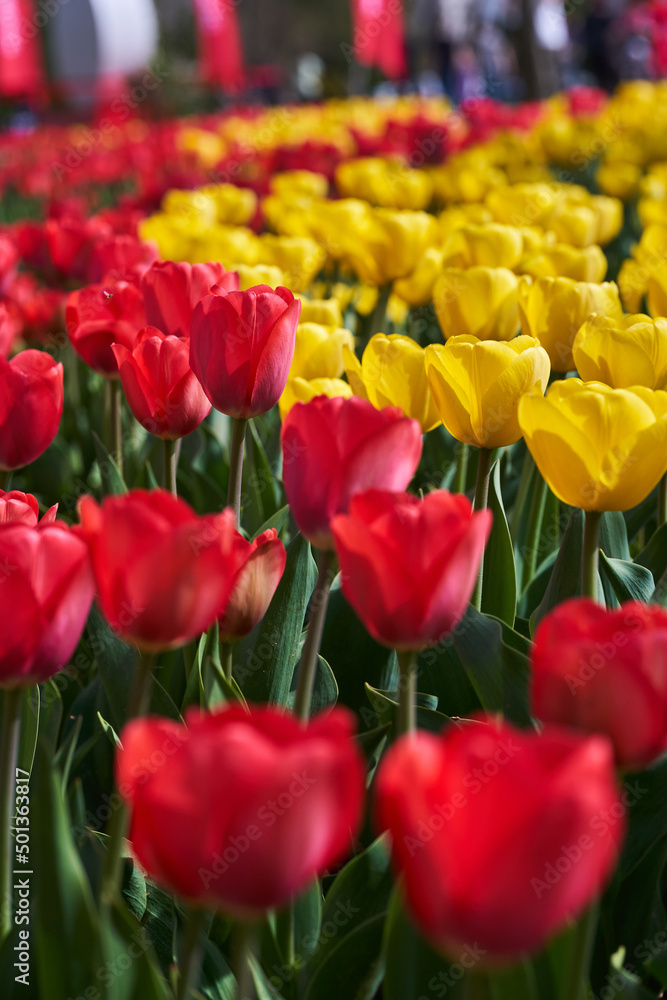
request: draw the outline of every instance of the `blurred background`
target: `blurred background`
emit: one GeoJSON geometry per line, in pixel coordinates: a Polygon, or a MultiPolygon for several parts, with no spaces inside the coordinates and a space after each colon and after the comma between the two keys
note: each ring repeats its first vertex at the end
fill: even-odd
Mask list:
{"type": "Polygon", "coordinates": [[[277,104],[362,94],[420,93],[426,96],[444,94],[456,103],[478,95],[513,102],[546,97],[563,88],[585,84],[611,91],[620,80],[657,79],[667,74],[667,0],[325,0],[0,0],[0,98],[3,124],[21,129],[36,120],[66,121],[98,112],[118,95],[133,94],[143,113],[164,115],[207,111],[235,104],[277,104]]]}

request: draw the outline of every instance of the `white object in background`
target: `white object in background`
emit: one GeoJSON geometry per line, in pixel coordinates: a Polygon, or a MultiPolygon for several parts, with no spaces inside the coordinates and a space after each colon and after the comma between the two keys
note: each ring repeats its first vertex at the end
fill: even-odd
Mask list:
{"type": "Polygon", "coordinates": [[[158,21],[153,0],[59,0],[48,29],[48,33],[55,79],[65,84],[93,86],[97,79],[107,77],[121,77],[139,72],[147,66],[156,55],[158,43],[158,21]]]}

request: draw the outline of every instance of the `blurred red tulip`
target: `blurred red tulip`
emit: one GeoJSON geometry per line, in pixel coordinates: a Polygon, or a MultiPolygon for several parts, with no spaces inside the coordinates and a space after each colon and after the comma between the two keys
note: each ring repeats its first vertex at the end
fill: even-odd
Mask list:
{"type": "Polygon", "coordinates": [[[5,523],[0,526],[0,677],[0,687],[21,687],[43,682],[65,666],[75,649],[83,630],[94,595],[94,584],[87,545],[63,523],[50,523],[45,519],[37,526],[26,523],[5,523]]]}
{"type": "Polygon", "coordinates": [[[286,288],[278,287],[275,291],[268,286],[259,285],[242,292],[227,292],[218,286],[195,307],[191,324],[190,363],[213,406],[218,410],[236,418],[248,418],[265,413],[276,404],[285,387],[294,352],[296,330],[302,305],[286,288]]]}
{"type": "Polygon", "coordinates": [[[59,218],[50,218],[44,224],[44,235],[50,258],[54,267],[66,277],[70,279],[86,280],[92,249],[97,239],[112,235],[111,227],[103,220],[94,216],[86,219],[67,214],[59,218]]]}
{"type": "MultiPolygon", "coordinates": [[[[6,492],[0,489],[0,525],[11,523],[23,523],[33,527],[39,522],[39,508],[37,498],[31,494],[27,494],[16,490],[6,492]]],[[[58,508],[58,503],[47,510],[40,521],[45,524],[55,521],[58,508]]]]}
{"type": "Polygon", "coordinates": [[[27,465],[40,456],[53,441],[58,430],[63,408],[63,367],[43,351],[29,349],[17,354],[9,361],[0,357],[0,469],[11,470],[27,465]]]}
{"type": "Polygon", "coordinates": [[[195,430],[210,411],[211,405],[189,364],[189,341],[184,338],[168,336],[160,330],[149,326],[141,331],[131,352],[121,344],[112,345],[124,391],[133,414],[148,432],[160,438],[173,440],[185,436],[195,430]]]}
{"type": "Polygon", "coordinates": [[[118,377],[118,367],[111,344],[120,344],[131,350],[134,346],[140,330],[147,325],[141,292],[136,284],[121,281],[113,283],[87,286],[70,294],[67,301],[66,314],[66,329],[74,349],[89,366],[106,377],[118,377]]]}
{"type": "Polygon", "coordinates": [[[396,491],[405,489],[416,471],[422,452],[421,428],[417,421],[403,416],[400,409],[388,406],[379,411],[369,402],[359,397],[346,398],[321,396],[292,407],[284,420],[281,434],[284,483],[292,514],[301,533],[319,549],[334,549],[334,543],[329,524],[334,515],[346,512],[354,494],[373,488],[396,491]]]}
{"type": "Polygon", "coordinates": [[[532,700],[534,715],[543,721],[563,724],[590,732],[604,733],[612,740],[619,767],[638,770],[647,766],[667,748],[667,611],[660,607],[630,601],[620,608],[607,610],[589,598],[566,601],[542,619],[535,633],[532,654],[532,700]]]}
{"type": "Polygon", "coordinates": [[[463,616],[475,586],[493,516],[488,509],[474,513],[467,497],[440,490],[429,493],[422,499],[410,494],[371,490],[352,497],[348,514],[339,514],[330,522],[340,567],[343,593],[373,637],[385,645],[399,649],[417,649],[436,643],[453,630],[463,616]]]}
{"type": "Polygon", "coordinates": [[[220,514],[200,517],[183,501],[162,490],[135,490],[123,495],[106,497],[99,506],[91,496],[83,496],[78,505],[82,534],[89,542],[100,605],[112,628],[126,641],[146,650],[156,650],[182,645],[209,629],[230,594],[234,581],[245,560],[247,544],[236,530],[233,512],[227,508],[220,514]]]}
{"type": "Polygon", "coordinates": [[[505,723],[451,725],[439,737],[423,731],[403,737],[390,748],[380,765],[376,781],[376,829],[391,831],[394,863],[403,880],[408,906],[420,928],[437,949],[455,956],[466,943],[476,942],[485,963],[515,960],[538,949],[567,922],[581,914],[600,893],[612,873],[624,837],[626,811],[616,789],[612,747],[607,739],[546,727],[542,734],[517,730],[505,723]]]}
{"type": "Polygon", "coordinates": [[[133,281],[142,277],[157,258],[158,254],[155,244],[140,241],[137,237],[124,234],[114,234],[96,241],[92,249],[87,279],[91,283],[104,283],[110,281],[133,281]]]}
{"type": "Polygon", "coordinates": [[[283,544],[277,537],[276,529],[267,529],[256,538],[252,544],[247,543],[247,557],[234,582],[232,592],[223,612],[218,618],[221,641],[234,642],[246,636],[265,615],[285,568],[286,556],[283,544]]]}
{"type": "Polygon", "coordinates": [[[226,291],[238,291],[239,281],[237,272],[227,272],[221,263],[189,264],[185,262],[162,261],[153,264],[143,277],[141,284],[148,323],[173,336],[189,337],[192,315],[197,304],[210,293],[212,287],[217,285],[226,291]]]}
{"type": "Polygon", "coordinates": [[[189,710],[186,727],[165,719],[149,718],[132,721],[122,732],[116,768],[118,789],[132,810],[129,838],[138,860],[153,879],[191,902],[247,918],[286,904],[321,872],[348,854],[361,817],[365,769],[353,739],[355,722],[349,710],[337,708],[302,725],[292,716],[272,707],[252,707],[249,713],[238,705],[209,714],[189,710]],[[155,767],[147,763],[165,754],[169,766],[155,767]]]}

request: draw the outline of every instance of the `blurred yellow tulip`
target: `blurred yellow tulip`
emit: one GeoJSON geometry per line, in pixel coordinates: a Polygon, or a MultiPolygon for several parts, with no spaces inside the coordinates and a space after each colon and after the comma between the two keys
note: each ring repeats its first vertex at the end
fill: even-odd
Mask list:
{"type": "Polygon", "coordinates": [[[583,322],[594,313],[598,313],[612,320],[621,320],[623,314],[617,287],[613,282],[597,283],[577,282],[569,278],[541,278],[534,280],[523,276],[519,281],[518,302],[522,333],[537,338],[548,353],[553,371],[564,372],[573,370],[572,343],[583,322]]]}
{"type": "Polygon", "coordinates": [[[404,277],[413,271],[429,246],[435,246],[439,240],[439,227],[434,217],[425,212],[415,211],[397,211],[386,209],[375,209],[366,225],[353,234],[345,258],[356,272],[362,282],[382,286],[392,280],[404,277]]]}
{"type": "Polygon", "coordinates": [[[396,334],[387,336],[379,332],[369,340],[360,362],[349,347],[343,347],[343,358],[347,377],[355,395],[360,395],[367,399],[379,410],[387,406],[399,406],[405,415],[418,420],[424,432],[431,430],[441,422],[430,392],[426,375],[424,350],[411,338],[396,334]]]}
{"type": "Polygon", "coordinates": [[[254,286],[262,284],[275,288],[279,286],[285,286],[285,281],[283,273],[280,268],[270,265],[259,264],[252,266],[239,263],[230,268],[238,273],[239,277],[240,289],[244,291],[254,286]]]}
{"type": "Polygon", "coordinates": [[[376,157],[369,157],[344,162],[337,167],[335,177],[337,187],[342,196],[364,199],[373,205],[396,209],[421,210],[427,208],[432,199],[434,186],[430,176],[424,171],[406,167],[394,160],[387,160],[376,157]]]}
{"type": "Polygon", "coordinates": [[[604,194],[628,201],[635,197],[638,193],[641,176],[641,170],[639,166],[633,163],[615,161],[613,162],[604,162],[598,169],[595,176],[596,183],[604,194]]]}
{"type": "Polygon", "coordinates": [[[667,470],[667,392],[655,391],[642,387],[614,389],[597,382],[584,383],[578,377],[557,381],[550,387],[545,397],[526,395],[519,403],[518,418],[528,447],[542,475],[555,495],[564,503],[589,511],[625,511],[639,504],[653,489],[667,470]]]}
{"type": "Polygon", "coordinates": [[[405,277],[395,280],[393,287],[394,292],[410,305],[415,306],[425,305],[432,300],[434,286],[443,266],[443,251],[436,247],[429,247],[424,253],[413,271],[405,277]]]}
{"type": "Polygon", "coordinates": [[[271,175],[270,188],[272,193],[279,195],[304,195],[321,198],[325,198],[328,194],[329,182],[323,174],[305,170],[293,170],[271,175]]]}
{"type": "Polygon", "coordinates": [[[342,374],[344,369],[343,358],[343,349],[345,344],[349,349],[354,350],[354,336],[349,330],[324,326],[313,322],[300,322],[297,328],[294,354],[288,378],[302,378],[308,380],[316,378],[336,378],[342,374]]]}
{"type": "Polygon", "coordinates": [[[611,321],[603,316],[593,316],[583,324],[576,336],[573,345],[573,357],[577,371],[583,380],[602,382],[613,388],[628,388],[634,386],[644,386],[651,389],[665,389],[667,385],[667,319],[652,319],[644,314],[624,315],[621,320],[611,321]]]}
{"type": "Polygon", "coordinates": [[[260,237],[265,263],[280,267],[285,277],[286,285],[295,293],[306,289],[325,264],[327,257],[325,250],[313,239],[306,237],[291,237],[266,234],[260,237]]]}
{"type": "Polygon", "coordinates": [[[667,317],[667,263],[663,263],[650,269],[646,284],[647,303],[650,314],[654,317],[667,317]]]}
{"type": "Polygon", "coordinates": [[[594,244],[581,248],[561,243],[545,246],[523,257],[517,268],[519,273],[529,275],[534,278],[547,277],[566,277],[578,281],[598,283],[604,279],[608,265],[606,256],[600,247],[594,244]]]}
{"type": "Polygon", "coordinates": [[[309,322],[321,324],[324,326],[337,327],[342,327],[342,313],[340,303],[336,298],[322,299],[311,299],[301,296],[301,311],[300,322],[303,323],[309,322]]]}
{"type": "Polygon", "coordinates": [[[205,186],[199,190],[211,199],[216,207],[216,220],[222,224],[243,225],[251,221],[256,212],[258,200],[256,194],[250,189],[237,187],[232,184],[222,184],[205,186]]]}
{"type": "Polygon", "coordinates": [[[294,404],[298,402],[307,402],[316,396],[323,395],[331,397],[343,397],[348,398],[353,395],[351,387],[343,380],[336,378],[319,378],[308,380],[301,378],[289,379],[279,401],[279,412],[282,421],[294,404]]]}
{"type": "Polygon", "coordinates": [[[547,353],[534,338],[519,336],[508,342],[482,341],[470,336],[457,336],[449,339],[445,345],[430,345],[425,351],[425,363],[429,385],[442,421],[453,437],[464,443],[489,449],[509,445],[520,439],[522,432],[517,421],[517,408],[521,397],[527,393],[545,393],[551,367],[547,353]]]}
{"type": "Polygon", "coordinates": [[[486,340],[511,340],[518,330],[519,322],[517,301],[518,279],[508,268],[471,267],[467,269],[446,268],[434,287],[433,299],[436,316],[445,338],[467,334],[486,340]]]}

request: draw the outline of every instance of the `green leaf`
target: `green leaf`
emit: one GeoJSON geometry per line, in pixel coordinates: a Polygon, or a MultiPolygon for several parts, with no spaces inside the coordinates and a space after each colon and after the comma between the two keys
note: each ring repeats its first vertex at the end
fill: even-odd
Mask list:
{"type": "Polygon", "coordinates": [[[99,942],[99,925],[91,890],[72,837],[71,824],[62,794],[61,777],[54,768],[46,746],[39,740],[36,751],[33,793],[31,797],[31,859],[34,870],[31,927],[35,945],[33,957],[40,984],[40,1000],[62,1000],[66,996],[85,996],[85,991],[96,979],[97,972],[103,965],[99,942]]]}
{"type": "Polygon", "coordinates": [[[602,550],[599,556],[599,565],[602,578],[609,582],[617,599],[621,603],[631,600],[645,602],[649,601],[654,590],[654,579],[649,569],[634,562],[613,558],[608,558],[602,550]]]}
{"type": "Polygon", "coordinates": [[[103,731],[115,749],[122,749],[122,744],[114,728],[104,719],[98,710],[97,715],[103,731]]]}
{"type": "Polygon", "coordinates": [[[384,934],[384,950],[386,954],[386,968],[383,990],[384,1000],[419,1000],[423,997],[445,997],[465,1000],[467,983],[464,979],[464,968],[474,968],[481,957],[476,950],[477,946],[460,955],[462,960],[455,969],[448,960],[437,954],[421,936],[406,912],[401,900],[400,892],[397,888],[392,895],[384,934]]]}
{"type": "Polygon", "coordinates": [[[487,976],[492,1000],[547,1000],[538,993],[538,986],[534,969],[531,963],[527,961],[513,966],[509,969],[496,972],[487,976]]]}
{"type": "MultiPolygon", "coordinates": [[[[375,711],[375,715],[378,726],[391,725],[391,734],[396,735],[397,714],[398,706],[398,693],[394,691],[382,691],[366,684],[366,692],[370,702],[375,711]]],[[[451,721],[449,717],[437,711],[438,700],[436,696],[428,694],[417,693],[416,697],[417,709],[417,727],[438,733],[451,721]]]]}
{"type": "Polygon", "coordinates": [[[254,420],[250,420],[246,434],[245,453],[242,482],[242,522],[249,534],[254,535],[267,520],[277,513],[279,504],[279,493],[275,476],[272,470],[254,420]]]}
{"type": "Polygon", "coordinates": [[[285,505],[278,510],[273,514],[260,526],[252,537],[253,542],[260,534],[269,529],[274,528],[277,532],[278,537],[280,537],[289,521],[290,510],[289,505],[285,505]]]}
{"type": "Polygon", "coordinates": [[[50,748],[50,752],[54,754],[58,741],[64,710],[61,694],[55,681],[51,679],[41,688],[39,728],[39,738],[45,741],[50,748]]]}
{"type": "MultiPolygon", "coordinates": [[[[331,707],[335,704],[338,698],[338,688],[335,676],[329,664],[322,656],[318,654],[318,664],[315,677],[310,711],[311,715],[331,707]]],[[[297,672],[293,669],[292,688],[286,702],[288,707],[293,708],[295,703],[296,693],[297,672]]]]}
{"type": "Polygon", "coordinates": [[[346,865],[337,876],[327,893],[323,910],[321,931],[313,946],[312,957],[301,971],[299,983],[299,997],[303,1000],[372,1000],[383,977],[382,933],[393,882],[389,865],[389,856],[384,839],[380,838],[346,865]]]}
{"type": "Polygon", "coordinates": [[[118,467],[115,461],[95,431],[91,431],[102,481],[103,494],[121,495],[128,492],[128,488],[118,467]]]}
{"type": "Polygon", "coordinates": [[[288,546],[285,570],[265,617],[246,639],[236,645],[239,651],[234,669],[234,675],[244,696],[250,701],[275,703],[283,706],[287,703],[299,650],[306,611],[315,586],[317,570],[307,541],[299,533],[288,546]]]}
{"type": "Polygon", "coordinates": [[[622,513],[617,511],[603,512],[600,522],[600,547],[608,557],[617,559],[630,560],[630,553],[628,541],[626,523],[622,513]]]}
{"type": "Polygon", "coordinates": [[[115,901],[109,915],[103,914],[102,937],[105,963],[97,970],[97,980],[106,990],[106,1000],[171,1000],[171,993],[162,975],[156,958],[145,931],[123,901],[115,901]]]}
{"type": "Polygon", "coordinates": [[[667,565],[667,522],[658,528],[652,535],[648,543],[635,558],[635,563],[645,567],[652,573],[657,584],[667,565]]]}
{"type": "Polygon", "coordinates": [[[513,546],[503,505],[500,480],[500,463],[496,462],[490,478],[488,504],[493,513],[493,522],[491,532],[484,555],[482,589],[482,611],[513,625],[516,613],[517,594],[516,575],[513,546]]]}
{"type": "Polygon", "coordinates": [[[453,647],[463,665],[484,709],[489,712],[501,712],[517,725],[528,726],[532,724],[529,708],[528,695],[529,669],[527,657],[518,647],[525,640],[516,633],[512,633],[512,645],[502,640],[503,628],[500,622],[483,615],[470,605],[464,617],[453,633],[453,647]]]}
{"type": "Polygon", "coordinates": [[[530,617],[533,631],[543,616],[565,600],[579,595],[580,591],[581,566],[584,526],[583,511],[573,507],[561,544],[544,597],[530,617]]]}

